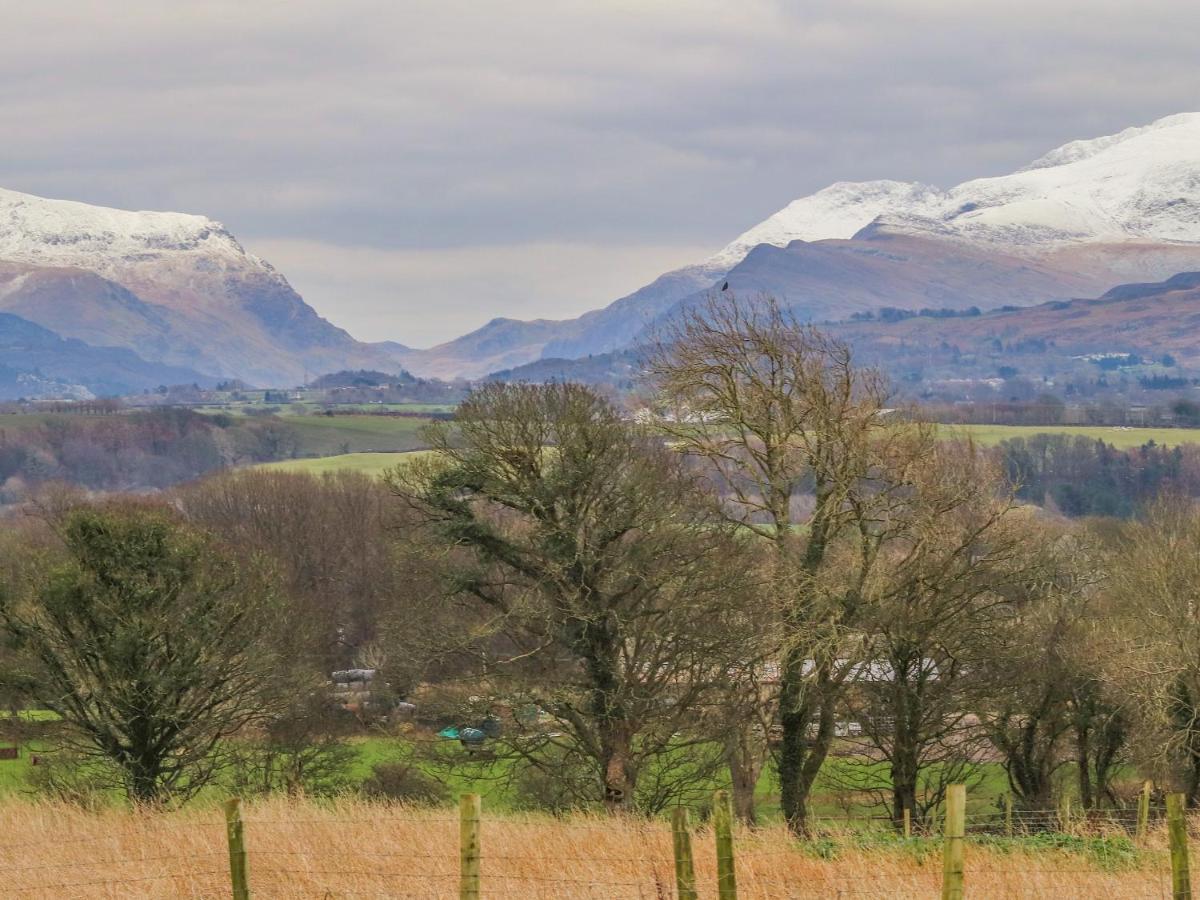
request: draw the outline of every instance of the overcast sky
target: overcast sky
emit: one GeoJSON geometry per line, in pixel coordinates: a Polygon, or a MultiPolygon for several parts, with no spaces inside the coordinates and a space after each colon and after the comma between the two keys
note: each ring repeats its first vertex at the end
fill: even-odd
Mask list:
{"type": "Polygon", "coordinates": [[[119,4],[79,0],[0,0],[0,187],[113,206],[198,212],[223,221],[249,250],[272,261],[320,312],[358,336],[424,346],[469,331],[495,316],[565,318],[605,304],[671,268],[701,259],[791,200],[838,180],[892,178],[949,185],[967,178],[1010,171],[1060,144],[1200,107],[1195,35],[1200,31],[1200,5],[1193,0],[834,0],[830,2],[659,0],[568,2],[289,0],[124,0],[119,4]]]}

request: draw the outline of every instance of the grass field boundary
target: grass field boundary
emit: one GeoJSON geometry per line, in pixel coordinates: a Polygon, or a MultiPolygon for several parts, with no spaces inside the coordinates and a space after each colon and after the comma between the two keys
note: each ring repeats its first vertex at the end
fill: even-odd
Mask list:
{"type": "Polygon", "coordinates": [[[660,818],[487,814],[478,794],[465,794],[457,809],[354,803],[272,800],[188,812],[57,810],[28,803],[45,841],[0,846],[0,867],[10,896],[100,897],[140,895],[147,891],[166,896],[398,896],[654,898],[677,897],[913,897],[977,895],[1002,884],[1006,896],[1065,896],[1182,897],[1189,883],[1187,833],[1181,803],[1171,794],[1167,808],[1176,810],[1169,823],[1156,806],[1152,829],[1135,840],[1128,817],[1096,812],[1058,823],[1058,809],[1030,810],[1010,837],[998,832],[995,815],[967,815],[965,791],[959,791],[957,811],[943,817],[942,828],[905,835],[890,824],[868,819],[857,829],[814,820],[807,840],[790,837],[782,826],[750,828],[731,821],[727,795],[718,791],[710,808],[675,811],[673,823],[660,818]],[[89,828],[86,840],[71,833],[70,828],[89,828]],[[55,859],[38,860],[39,849],[55,859]]]}

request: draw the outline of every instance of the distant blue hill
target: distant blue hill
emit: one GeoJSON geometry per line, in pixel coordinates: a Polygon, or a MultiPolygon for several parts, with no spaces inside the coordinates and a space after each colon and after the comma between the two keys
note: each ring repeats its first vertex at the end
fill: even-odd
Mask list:
{"type": "Polygon", "coordinates": [[[131,350],[111,347],[96,347],[76,339],[65,339],[46,328],[11,313],[0,313],[0,400],[57,393],[57,386],[67,395],[71,386],[82,387],[96,396],[134,393],[164,385],[197,383],[204,387],[213,384],[213,379],[188,368],[148,362],[131,350]]]}

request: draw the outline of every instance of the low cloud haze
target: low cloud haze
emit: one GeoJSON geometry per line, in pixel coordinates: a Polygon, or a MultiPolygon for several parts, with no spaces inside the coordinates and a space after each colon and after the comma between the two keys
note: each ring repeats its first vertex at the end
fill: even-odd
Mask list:
{"type": "Polygon", "coordinates": [[[0,62],[0,187],[114,206],[200,212],[225,222],[249,249],[273,261],[319,311],[361,338],[428,346],[500,317],[569,317],[612,300],[667,269],[703,257],[791,200],[837,180],[892,178],[945,185],[1018,167],[1057,145],[1197,108],[1195,47],[1200,5],[1189,2],[871,0],[805,3],[731,2],[480,3],[454,2],[240,2],[99,4],[74,0],[38,4],[0,0],[6,39],[0,62]]]}

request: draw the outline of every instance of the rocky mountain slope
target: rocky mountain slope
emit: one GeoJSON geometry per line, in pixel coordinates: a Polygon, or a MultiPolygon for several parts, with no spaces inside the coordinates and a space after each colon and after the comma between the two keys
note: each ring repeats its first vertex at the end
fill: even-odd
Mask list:
{"type": "Polygon", "coordinates": [[[147,360],[192,369],[216,377],[238,377],[253,383],[277,385],[300,382],[305,374],[350,367],[397,367],[394,349],[363,344],[318,315],[267,262],[247,253],[223,226],[205,217],[175,213],[124,211],[0,190],[0,308],[42,325],[66,338],[77,338],[93,345],[131,348],[147,360]]]}
{"type": "MultiPolygon", "coordinates": [[[[726,280],[739,292],[771,291],[811,319],[838,320],[865,309],[883,307],[962,307],[1035,303],[1097,293],[1121,282],[1158,279],[1200,266],[1200,113],[1185,113],[1113,135],[1065,144],[1011,175],[971,180],[948,190],[921,184],[886,181],[838,184],[796,200],[701,263],[672,272],[602,310],[559,323],[507,324],[504,366],[541,357],[577,357],[627,346],[674,309],[726,280]]],[[[473,373],[503,367],[460,340],[405,356],[410,368],[473,373]]]]}

